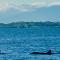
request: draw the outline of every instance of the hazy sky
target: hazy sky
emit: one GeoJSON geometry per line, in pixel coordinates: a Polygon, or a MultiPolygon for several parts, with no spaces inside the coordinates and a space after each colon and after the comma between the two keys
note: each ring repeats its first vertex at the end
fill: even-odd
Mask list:
{"type": "Polygon", "coordinates": [[[0,23],[3,22],[1,23],[6,23],[18,21],[53,21],[51,20],[56,21],[60,21],[60,0],[0,0],[0,23]]]}

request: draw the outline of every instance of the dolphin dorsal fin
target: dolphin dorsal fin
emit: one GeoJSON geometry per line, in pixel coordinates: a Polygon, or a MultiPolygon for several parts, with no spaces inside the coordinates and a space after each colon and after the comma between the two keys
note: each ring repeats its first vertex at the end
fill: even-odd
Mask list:
{"type": "Polygon", "coordinates": [[[50,54],[52,53],[50,49],[47,53],[50,54]]]}

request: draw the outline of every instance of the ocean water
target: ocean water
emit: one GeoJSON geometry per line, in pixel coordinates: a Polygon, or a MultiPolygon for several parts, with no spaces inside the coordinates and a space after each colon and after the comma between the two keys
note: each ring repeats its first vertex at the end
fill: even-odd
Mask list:
{"type": "Polygon", "coordinates": [[[7,28],[1,27],[0,30],[0,48],[1,52],[6,53],[8,54],[0,54],[0,60],[60,60],[60,54],[46,55],[32,55],[29,53],[36,52],[46,52],[50,49],[51,49],[53,53],[60,53],[60,27],[58,26],[41,26],[39,27],[22,28],[7,28]]]}

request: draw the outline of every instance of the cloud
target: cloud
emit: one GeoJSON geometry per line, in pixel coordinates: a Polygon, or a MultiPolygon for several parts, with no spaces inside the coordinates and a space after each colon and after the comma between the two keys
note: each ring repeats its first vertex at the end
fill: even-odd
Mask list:
{"type": "Polygon", "coordinates": [[[0,4],[0,11],[7,10],[8,6],[8,4],[0,4]]]}
{"type": "Polygon", "coordinates": [[[48,4],[48,7],[53,6],[60,6],[60,2],[55,2],[48,4]]]}
{"type": "Polygon", "coordinates": [[[37,3],[32,3],[32,6],[36,8],[47,7],[56,6],[60,6],[60,2],[53,2],[49,3],[45,2],[35,2],[37,3]]]}
{"type": "Polygon", "coordinates": [[[29,11],[33,9],[32,6],[33,5],[27,4],[23,4],[19,5],[6,3],[2,4],[1,2],[0,7],[0,11],[6,11],[10,9],[13,9],[23,12],[29,11]]]}
{"type": "Polygon", "coordinates": [[[32,3],[32,6],[36,8],[42,7],[46,6],[46,3],[44,2],[34,2],[36,3],[32,3]]]}
{"type": "Polygon", "coordinates": [[[22,12],[25,12],[34,10],[38,8],[45,7],[50,7],[55,5],[59,5],[60,7],[60,2],[54,2],[50,3],[44,2],[32,2],[34,3],[26,4],[17,4],[5,3],[0,3],[0,11],[6,11],[12,8],[18,10],[22,12]]]}

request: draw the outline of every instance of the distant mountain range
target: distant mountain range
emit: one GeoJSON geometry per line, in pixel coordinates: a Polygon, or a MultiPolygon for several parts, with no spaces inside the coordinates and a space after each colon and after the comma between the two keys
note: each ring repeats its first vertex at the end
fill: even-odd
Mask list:
{"type": "Polygon", "coordinates": [[[0,23],[0,27],[21,27],[19,28],[23,27],[21,28],[25,27],[27,28],[28,27],[32,27],[45,26],[60,26],[60,22],[52,22],[46,21],[48,22],[13,22],[8,24],[0,23]]]}

